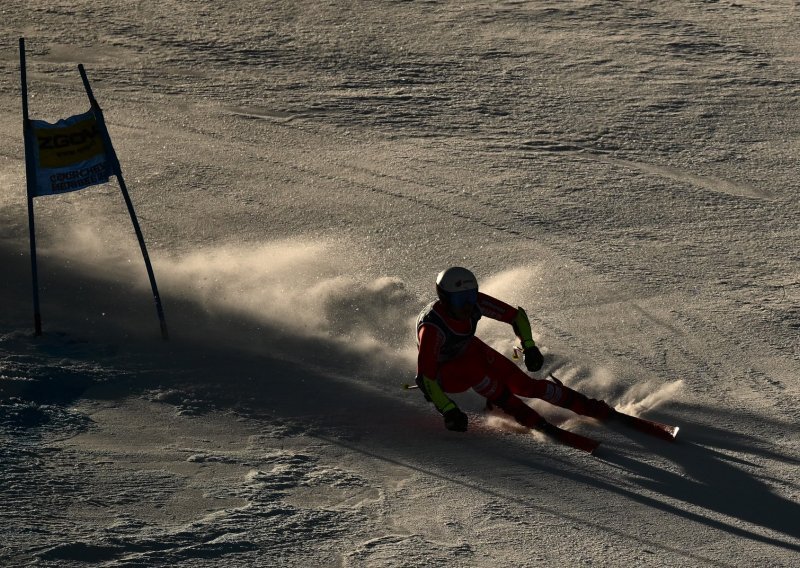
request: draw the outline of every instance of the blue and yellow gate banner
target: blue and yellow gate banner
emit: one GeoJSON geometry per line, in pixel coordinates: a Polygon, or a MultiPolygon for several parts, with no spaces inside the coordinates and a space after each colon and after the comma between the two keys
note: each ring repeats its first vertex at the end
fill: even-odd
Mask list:
{"type": "Polygon", "coordinates": [[[77,65],[90,105],[90,111],[51,123],[41,120],[34,120],[29,117],[25,44],[24,38],[19,38],[23,131],[26,171],[28,215],[35,334],[42,335],[42,326],[40,310],[34,205],[35,197],[66,193],[109,182],[111,176],[115,176],[129,213],[142,253],[158,315],[163,339],[168,339],[166,322],[154,274],[140,226],[100,107],[94,97],[88,77],[82,64],[77,65]]]}
{"type": "Polygon", "coordinates": [[[30,151],[26,153],[32,161],[35,183],[31,186],[32,197],[65,193],[108,182],[111,175],[115,175],[111,159],[104,140],[103,125],[98,123],[95,113],[91,111],[60,120],[53,124],[40,120],[29,120],[26,139],[30,151]]]}

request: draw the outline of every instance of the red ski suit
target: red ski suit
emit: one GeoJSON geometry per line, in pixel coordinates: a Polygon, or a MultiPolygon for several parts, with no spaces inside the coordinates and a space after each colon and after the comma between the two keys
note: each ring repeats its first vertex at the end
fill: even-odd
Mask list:
{"type": "MultiPolygon", "coordinates": [[[[572,402],[571,390],[549,381],[533,379],[510,360],[474,336],[478,320],[484,316],[513,325],[521,315],[528,327],[527,318],[522,310],[483,293],[479,293],[475,310],[471,318],[460,321],[451,316],[440,300],[431,304],[419,315],[417,328],[418,346],[418,377],[424,377],[435,382],[444,393],[459,393],[471,388],[513,416],[522,424],[533,428],[544,420],[532,409],[512,394],[528,398],[539,398],[560,406],[566,406],[572,402]]],[[[456,405],[445,398],[438,401],[432,397],[439,411],[443,412],[456,405]]],[[[521,341],[533,343],[531,337],[520,337],[521,341]]]]}

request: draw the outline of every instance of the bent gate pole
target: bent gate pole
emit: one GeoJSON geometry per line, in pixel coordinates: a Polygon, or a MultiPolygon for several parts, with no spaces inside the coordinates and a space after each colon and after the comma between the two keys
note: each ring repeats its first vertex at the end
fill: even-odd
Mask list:
{"type": "Polygon", "coordinates": [[[97,123],[100,127],[104,142],[111,162],[112,172],[117,178],[119,186],[123,196],[137,237],[143,257],[150,283],[159,319],[162,337],[165,340],[169,339],[164,312],[154,273],[141,229],[122,174],[121,168],[104,121],[103,113],[93,94],[88,78],[83,65],[79,63],[78,68],[97,123]]]}

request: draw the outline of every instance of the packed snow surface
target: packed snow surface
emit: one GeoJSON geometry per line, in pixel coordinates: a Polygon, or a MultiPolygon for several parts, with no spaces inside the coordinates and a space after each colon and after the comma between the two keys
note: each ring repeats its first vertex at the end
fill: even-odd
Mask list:
{"type": "MultiPolygon", "coordinates": [[[[800,550],[800,5],[793,1],[560,2],[342,1],[29,0],[2,4],[0,23],[0,519],[0,566],[271,566],[280,567],[799,566],[800,550]],[[542,373],[625,411],[682,427],[674,444],[528,401],[552,421],[603,442],[592,457],[488,413],[474,392],[454,396],[471,421],[468,433],[452,433],[418,392],[401,389],[415,374],[414,317],[433,295],[434,275],[449,265],[465,265],[477,273],[483,291],[526,309],[547,362],[542,373]],[[105,116],[153,261],[171,335],[162,342],[145,269],[117,182],[34,201],[44,335],[34,338],[18,54],[18,38],[26,38],[30,116],[53,122],[89,108],[76,64],[83,63],[105,116]]],[[[515,341],[511,327],[483,320],[478,335],[509,357],[515,341]]]]}

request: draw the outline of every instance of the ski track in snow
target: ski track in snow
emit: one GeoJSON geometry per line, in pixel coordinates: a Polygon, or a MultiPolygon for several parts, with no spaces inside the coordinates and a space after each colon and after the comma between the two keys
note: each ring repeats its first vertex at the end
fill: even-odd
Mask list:
{"type": "MultiPolygon", "coordinates": [[[[478,566],[796,566],[800,557],[800,272],[797,177],[800,142],[798,10],[795,2],[242,2],[29,2],[3,9],[0,49],[0,220],[0,498],[0,563],[4,566],[478,566]],[[623,409],[682,427],[675,445],[581,419],[536,400],[529,403],[560,425],[603,441],[592,458],[552,442],[484,409],[474,393],[455,397],[472,423],[465,436],[444,431],[440,417],[415,393],[399,389],[414,373],[413,319],[431,295],[434,274],[451,263],[476,270],[486,292],[527,308],[550,371],[571,386],[623,409]],[[105,116],[143,227],[164,300],[172,340],[162,343],[138,250],[115,184],[36,201],[44,338],[32,338],[17,42],[26,36],[31,115],[53,121],[88,107],[75,65],[84,63],[105,116]]],[[[508,327],[483,321],[478,334],[508,355],[514,339],[508,327]]]]}

